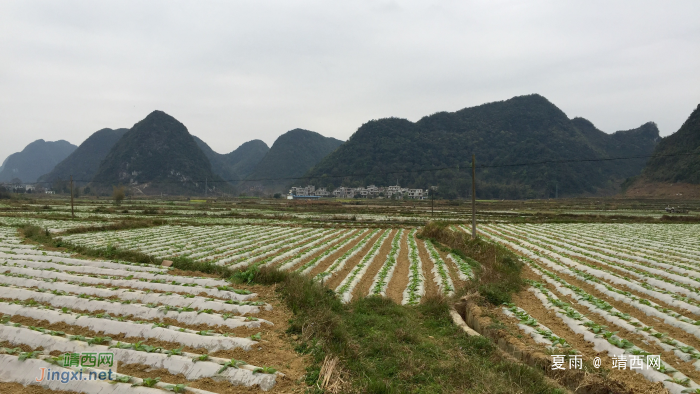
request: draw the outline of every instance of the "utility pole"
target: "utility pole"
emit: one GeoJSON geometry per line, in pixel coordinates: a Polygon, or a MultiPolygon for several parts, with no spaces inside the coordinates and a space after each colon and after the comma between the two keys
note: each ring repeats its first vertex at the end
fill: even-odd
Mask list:
{"type": "Polygon", "coordinates": [[[207,197],[208,189],[208,179],[209,178],[205,177],[205,198],[207,197]]]}
{"type": "Polygon", "coordinates": [[[429,191],[431,198],[431,217],[432,215],[434,219],[434,191],[432,187],[431,187],[429,191]]]}
{"type": "Polygon", "coordinates": [[[476,212],[475,201],[475,190],[476,192],[475,183],[475,154],[473,154],[472,157],[472,239],[476,239],[476,220],[475,216],[476,212]]]}
{"type": "Polygon", "coordinates": [[[73,184],[72,175],[70,175],[70,184],[71,202],[71,213],[73,219],[74,217],[74,188],[73,184]]]}

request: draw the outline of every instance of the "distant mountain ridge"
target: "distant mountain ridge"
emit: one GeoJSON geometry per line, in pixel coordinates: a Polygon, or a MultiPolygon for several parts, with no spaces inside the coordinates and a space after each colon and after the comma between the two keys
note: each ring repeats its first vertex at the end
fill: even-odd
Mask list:
{"type": "Polygon", "coordinates": [[[623,186],[625,194],[630,197],[646,197],[684,199],[700,198],[700,105],[698,105],[677,132],[661,139],[641,174],[626,181],[623,186]]]}
{"type": "Polygon", "coordinates": [[[21,180],[24,183],[34,183],[40,176],[49,172],[60,162],[78,148],[76,146],[64,140],[52,141],[46,141],[39,139],[29,144],[20,152],[15,153],[7,157],[3,164],[0,174],[0,182],[9,182],[16,178],[21,180]]]}
{"type": "Polygon", "coordinates": [[[96,188],[110,190],[112,186],[120,184],[128,185],[137,192],[144,194],[162,192],[173,194],[204,194],[206,184],[210,191],[225,189],[226,185],[220,177],[214,174],[209,161],[185,126],[171,116],[161,111],[154,111],[126,132],[112,148],[100,165],[92,182],[96,188]]]}
{"type": "Polygon", "coordinates": [[[646,160],[599,161],[564,164],[544,164],[536,166],[508,166],[518,163],[571,160],[585,160],[650,154],[659,138],[658,128],[651,121],[636,129],[607,134],[599,130],[590,122],[582,118],[569,119],[566,114],[542,96],[534,94],[463,109],[452,113],[441,112],[425,117],[414,123],[404,119],[390,118],[369,121],[361,126],[343,145],[322,160],[306,174],[310,183],[323,187],[376,185],[392,185],[397,182],[403,186],[425,188],[438,185],[439,195],[446,198],[465,197],[470,194],[471,175],[464,169],[470,165],[472,154],[476,155],[477,165],[484,166],[477,171],[477,198],[536,198],[616,192],[624,179],[640,173],[646,160]],[[441,171],[420,171],[428,168],[449,168],[441,171]],[[372,174],[359,176],[346,176],[353,174],[372,174]]]}
{"type": "Polygon", "coordinates": [[[52,183],[61,180],[68,180],[71,176],[78,181],[77,184],[86,184],[92,180],[100,164],[105,158],[111,149],[116,143],[129,129],[123,128],[114,130],[109,128],[105,128],[95,132],[89,137],[75,150],[71,154],[58,164],[47,174],[41,176],[38,181],[45,182],[47,187],[52,183]]]}
{"type": "Polygon", "coordinates": [[[233,151],[227,154],[220,154],[214,151],[203,141],[197,137],[193,136],[197,144],[209,160],[212,166],[212,171],[225,180],[241,180],[248,176],[269,150],[269,148],[262,140],[254,140],[246,142],[233,151]]]}
{"type": "Polygon", "coordinates": [[[327,137],[315,132],[297,128],[283,134],[277,139],[261,161],[248,176],[246,181],[239,184],[241,188],[259,187],[269,191],[286,192],[287,187],[295,181],[287,178],[301,177],[326,156],[342,145],[343,141],[331,137],[327,137]]]}
{"type": "Polygon", "coordinates": [[[654,157],[650,159],[643,171],[642,177],[650,181],[663,182],[678,182],[694,184],[700,184],[700,105],[698,105],[677,132],[661,139],[653,153],[654,157]]]}

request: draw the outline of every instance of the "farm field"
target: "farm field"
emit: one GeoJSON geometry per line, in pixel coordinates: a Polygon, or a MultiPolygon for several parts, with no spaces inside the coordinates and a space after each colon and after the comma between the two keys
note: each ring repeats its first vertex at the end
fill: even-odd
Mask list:
{"type": "MultiPolygon", "coordinates": [[[[75,366],[64,366],[61,357],[67,353],[114,353],[119,362],[116,376],[124,383],[43,382],[46,389],[93,393],[148,392],[234,393],[243,392],[303,392],[320,377],[328,358],[314,359],[307,347],[319,340],[290,323],[299,311],[281,302],[274,286],[245,283],[260,270],[278,270],[287,275],[298,275],[330,290],[334,300],[352,311],[371,305],[378,310],[389,305],[378,303],[376,295],[403,307],[400,313],[424,311],[436,302],[453,304],[464,296],[473,297],[504,332],[547,355],[562,355],[567,362],[577,355],[588,361],[600,356],[612,379],[637,392],[647,385],[650,393],[679,393],[700,388],[700,228],[693,212],[668,218],[657,203],[652,209],[635,202],[619,208],[609,202],[571,201],[558,206],[545,202],[483,202],[477,219],[481,243],[461,249],[425,233],[432,226],[469,238],[468,207],[460,203],[390,202],[379,204],[286,203],[274,200],[206,202],[137,200],[117,207],[103,201],[85,200],[78,203],[74,220],[64,199],[0,206],[0,390],[34,393],[27,387],[42,367],[62,372],[75,371],[75,366]],[[508,303],[485,301],[481,283],[491,274],[497,255],[488,260],[478,251],[498,244],[523,263],[518,275],[526,282],[522,291],[508,290],[508,303]],[[642,370],[610,370],[614,357],[623,354],[628,365],[641,360],[642,370]],[[21,235],[28,224],[38,230],[37,240],[30,242],[21,235]],[[172,260],[176,269],[159,266],[162,260],[172,260]],[[207,267],[206,273],[179,267],[207,267]],[[647,358],[659,354],[658,368],[647,358]]],[[[421,340],[394,327],[391,331],[403,351],[409,342],[417,353],[438,334],[416,322],[413,331],[425,330],[421,340]]],[[[382,332],[376,316],[359,327],[375,324],[373,334],[382,332]]],[[[512,390],[520,379],[516,374],[503,380],[512,390]]],[[[445,392],[460,392],[458,384],[445,392]]],[[[455,344],[444,342],[447,353],[455,344]]],[[[375,365],[361,373],[374,373],[375,365]]],[[[366,336],[360,328],[357,339],[366,336]]]]}
{"type": "Polygon", "coordinates": [[[229,282],[205,276],[191,276],[159,266],[97,260],[76,259],[65,253],[40,250],[32,246],[21,244],[15,228],[0,226],[0,317],[0,381],[27,385],[37,377],[40,367],[60,372],[77,371],[76,367],[60,366],[65,353],[112,353],[119,361],[115,380],[121,383],[71,381],[67,383],[44,381],[45,387],[55,390],[83,390],[116,393],[176,391],[205,394],[229,392],[231,386],[256,387],[263,391],[290,386],[303,372],[299,358],[291,348],[280,341],[287,316],[253,291],[242,287],[234,288],[229,282]]]}
{"type": "MultiPolygon", "coordinates": [[[[175,224],[207,225],[212,224],[281,224],[293,222],[304,225],[347,226],[422,226],[428,219],[456,223],[465,223],[471,219],[471,208],[466,201],[437,202],[409,200],[405,201],[379,200],[329,200],[314,202],[277,199],[239,199],[225,198],[200,202],[183,199],[133,199],[118,207],[106,198],[82,197],[75,202],[75,217],[86,220],[109,222],[124,220],[156,219],[175,224]]],[[[477,221],[490,223],[553,220],[609,221],[616,220],[626,220],[655,222],[667,215],[664,207],[673,206],[689,209],[688,213],[670,215],[675,218],[700,218],[700,201],[652,200],[622,200],[602,199],[577,199],[510,201],[477,201],[477,221]]],[[[0,205],[0,217],[13,217],[10,225],[21,218],[71,219],[71,208],[65,197],[57,196],[53,198],[39,198],[20,203],[0,205]]]]}
{"type": "Polygon", "coordinates": [[[137,251],[155,258],[187,258],[199,262],[207,262],[233,269],[247,269],[261,267],[275,267],[285,271],[296,271],[312,277],[335,290],[345,303],[353,298],[374,295],[386,296],[401,304],[416,304],[426,295],[452,295],[456,287],[473,277],[471,265],[456,253],[441,251],[430,242],[416,238],[417,228],[335,228],[288,226],[214,226],[163,226],[103,233],[89,233],[64,236],[61,241],[78,246],[96,249],[114,248],[137,251]]]}
{"type": "MultiPolygon", "coordinates": [[[[653,382],[662,382],[672,393],[695,392],[700,381],[700,288],[700,224],[489,224],[480,226],[481,236],[508,248],[520,256],[525,265],[523,274],[527,281],[527,290],[517,294],[512,303],[501,308],[504,321],[516,321],[518,329],[531,337],[532,341],[550,349],[551,354],[571,355],[575,353],[591,359],[596,356],[602,356],[604,364],[612,365],[611,356],[625,354],[628,365],[639,359],[641,368],[635,371],[653,382]],[[660,355],[660,369],[646,368],[647,355],[660,355]]],[[[453,228],[458,231],[468,231],[462,226],[453,228]]]]}

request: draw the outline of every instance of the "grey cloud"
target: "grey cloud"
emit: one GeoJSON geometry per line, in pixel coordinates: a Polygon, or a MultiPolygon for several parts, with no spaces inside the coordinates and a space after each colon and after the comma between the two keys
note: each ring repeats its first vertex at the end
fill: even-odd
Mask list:
{"type": "Polygon", "coordinates": [[[77,145],[101,127],[129,127],[156,108],[169,112],[220,153],[230,151],[249,139],[259,138],[271,144],[279,134],[299,126],[344,140],[368,119],[395,116],[416,120],[435,111],[448,111],[523,94],[541,93],[571,116],[584,116],[606,132],[636,127],[647,121],[656,121],[665,136],[676,130],[700,101],[700,2],[693,0],[668,2],[624,1],[561,2],[557,1],[356,1],[352,2],[300,1],[233,2],[229,1],[0,1],[0,144],[1,159],[36,139],[65,139],[77,145]]]}

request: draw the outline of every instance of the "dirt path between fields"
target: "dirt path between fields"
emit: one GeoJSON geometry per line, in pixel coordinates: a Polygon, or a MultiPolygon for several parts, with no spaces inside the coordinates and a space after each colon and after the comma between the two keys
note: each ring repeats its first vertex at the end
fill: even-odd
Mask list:
{"type": "Polygon", "coordinates": [[[323,253],[327,250],[352,237],[357,234],[359,230],[353,230],[333,240],[324,246],[325,247],[318,250],[314,253],[304,258],[299,262],[288,268],[287,270],[291,272],[297,269],[305,264],[309,262],[323,253]]]}
{"type": "MultiPolygon", "coordinates": [[[[698,371],[690,364],[685,362],[679,358],[671,351],[666,351],[657,344],[650,341],[635,332],[631,332],[622,327],[608,321],[598,314],[579,304],[577,299],[569,296],[565,296],[556,290],[555,287],[542,281],[541,277],[533,270],[529,267],[525,267],[523,271],[523,277],[542,282],[548,290],[564,301],[568,302],[578,311],[594,322],[603,326],[607,326],[608,330],[616,332],[619,337],[630,341],[642,349],[652,354],[657,354],[662,355],[662,359],[696,381],[700,376],[700,371],[698,371]]],[[[603,299],[600,294],[596,294],[588,289],[583,289],[593,295],[603,299]]],[[[616,309],[618,305],[613,304],[609,298],[604,300],[611,303],[616,309]]],[[[624,314],[629,312],[619,308],[624,314]]],[[[568,281],[569,278],[561,278],[568,281]]],[[[637,317],[637,313],[632,315],[637,317]]],[[[680,338],[675,339],[684,340],[680,338]]]]}
{"type": "Polygon", "coordinates": [[[360,250],[357,254],[347,261],[344,267],[329,278],[326,279],[325,284],[331,289],[336,289],[345,278],[366,255],[381,236],[386,230],[383,230],[376,233],[360,250]]]}
{"type": "Polygon", "coordinates": [[[386,261],[391,249],[391,244],[398,230],[392,230],[390,234],[387,236],[374,259],[370,265],[362,278],[353,291],[353,298],[358,297],[363,297],[367,296],[375,277],[386,261]]]}
{"type": "Polygon", "coordinates": [[[408,235],[411,230],[406,230],[401,238],[401,246],[396,265],[393,275],[387,286],[386,295],[398,304],[401,304],[403,298],[403,294],[409,282],[409,265],[410,267],[409,254],[408,235]]]}
{"type": "Polygon", "coordinates": [[[311,277],[314,277],[319,274],[323,272],[335,262],[339,258],[345,254],[346,252],[354,247],[364,239],[370,232],[370,230],[365,230],[362,235],[348,244],[344,246],[329,256],[311,270],[308,275],[311,277]]]}
{"type": "MultiPolygon", "coordinates": [[[[604,272],[606,271],[617,274],[623,277],[630,277],[641,283],[645,283],[644,278],[638,278],[629,274],[631,272],[615,266],[590,260],[587,258],[580,257],[552,251],[546,248],[542,248],[550,252],[565,257],[582,264],[588,264],[604,272]]],[[[663,307],[674,311],[675,312],[688,316],[692,315],[692,313],[679,307],[671,305],[651,295],[640,293],[635,290],[631,289],[627,285],[623,285],[608,283],[611,285],[622,290],[623,289],[642,299],[646,299],[648,297],[652,298],[652,301],[663,307]]],[[[507,235],[503,237],[513,242],[515,239],[507,235]]],[[[640,266],[640,270],[644,270],[644,266],[640,266]]],[[[508,234],[507,230],[505,233],[508,234]]],[[[609,282],[602,280],[607,283],[609,282]]]]}
{"type": "Polygon", "coordinates": [[[262,254],[264,255],[269,252],[274,250],[274,253],[264,257],[258,256],[247,262],[246,267],[253,265],[257,263],[266,259],[274,259],[280,255],[300,246],[305,243],[314,241],[324,237],[329,234],[322,232],[307,238],[302,238],[296,241],[292,244],[288,244],[276,249],[271,249],[262,254]]]}
{"type": "MultiPolygon", "coordinates": [[[[575,333],[559,318],[556,316],[555,312],[544,307],[534,294],[526,290],[513,296],[513,302],[517,305],[525,310],[531,316],[550,329],[554,334],[563,338],[574,348],[578,350],[585,361],[591,362],[596,356],[601,358],[602,362],[602,366],[609,369],[612,365],[612,359],[608,356],[606,352],[596,352],[593,348],[593,344],[585,340],[583,336],[575,333]]],[[[648,381],[640,375],[630,370],[619,370],[615,369],[610,372],[611,378],[622,381],[636,393],[668,393],[660,382],[655,384],[648,381]]]]}
{"type": "MultiPolygon", "coordinates": [[[[654,327],[657,331],[669,334],[672,337],[696,348],[700,346],[700,339],[682,329],[665,323],[660,319],[646,315],[644,312],[627,303],[616,300],[595,289],[596,288],[585,281],[580,280],[573,276],[566,273],[558,273],[559,277],[571,284],[580,288],[592,295],[607,302],[615,308],[622,312],[633,316],[646,325],[654,327]]],[[[545,283],[540,276],[532,279],[545,283]]],[[[533,270],[533,274],[537,274],[533,270]]]]}
{"type": "Polygon", "coordinates": [[[458,269],[454,262],[448,258],[448,253],[444,252],[440,250],[436,247],[436,249],[443,260],[454,285],[455,291],[463,286],[465,286],[467,282],[461,280],[459,276],[458,269]]]}
{"type": "Polygon", "coordinates": [[[424,241],[420,239],[416,238],[416,243],[418,248],[419,256],[421,260],[422,264],[424,280],[425,293],[424,297],[435,296],[439,294],[439,289],[435,281],[434,277],[434,273],[432,271],[434,265],[425,246],[424,241]]]}
{"type": "MultiPolygon", "coordinates": [[[[280,393],[303,392],[306,386],[302,380],[310,361],[309,356],[302,356],[294,350],[297,338],[286,333],[292,314],[274,290],[274,286],[252,285],[239,285],[239,287],[258,292],[263,300],[273,306],[272,311],[263,311],[268,315],[264,317],[273,322],[274,326],[264,324],[259,328],[244,328],[212,327],[204,325],[191,326],[178,323],[177,325],[199,330],[210,329],[220,332],[232,333],[240,337],[246,337],[261,331],[261,340],[248,351],[242,349],[222,350],[209,354],[214,357],[233,358],[261,367],[272,367],[285,374],[286,378],[279,378],[270,393],[280,393]]],[[[152,367],[137,364],[127,365],[119,364],[118,369],[119,373],[140,377],[161,377],[163,381],[172,384],[189,383],[189,387],[198,388],[222,394],[245,393],[261,393],[260,389],[256,387],[233,386],[227,382],[219,382],[209,378],[188,381],[181,375],[173,375],[164,370],[151,370],[152,367]]],[[[35,325],[44,328],[63,331],[70,335],[101,336],[109,336],[114,340],[124,340],[132,344],[140,340],[145,344],[171,349],[177,348],[182,345],[152,338],[126,337],[122,334],[112,335],[95,332],[86,328],[62,323],[50,324],[46,321],[41,321],[15,315],[10,321],[30,325],[35,325]]],[[[60,392],[47,390],[36,386],[27,386],[11,383],[0,383],[0,393],[9,392],[23,394],[67,394],[72,392],[60,392]]],[[[200,354],[208,353],[207,349],[184,347],[184,351],[200,354]]],[[[17,346],[26,351],[38,350],[23,346],[17,346]]],[[[51,355],[60,356],[60,352],[52,352],[51,355]]]]}

